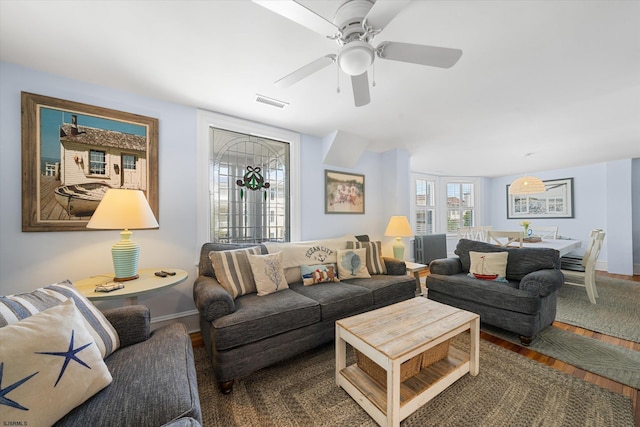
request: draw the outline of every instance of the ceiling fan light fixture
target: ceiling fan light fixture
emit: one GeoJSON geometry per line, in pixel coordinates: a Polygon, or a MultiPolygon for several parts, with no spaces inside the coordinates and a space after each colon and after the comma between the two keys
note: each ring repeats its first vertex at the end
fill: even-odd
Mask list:
{"type": "Polygon", "coordinates": [[[367,71],[373,62],[375,55],[374,48],[369,43],[357,40],[348,43],[341,49],[338,55],[338,63],[343,72],[351,76],[358,76],[367,71]]]}
{"type": "Polygon", "coordinates": [[[509,195],[515,195],[530,194],[545,193],[545,185],[543,181],[538,178],[531,176],[524,176],[517,179],[512,182],[509,188],[509,195]]]}

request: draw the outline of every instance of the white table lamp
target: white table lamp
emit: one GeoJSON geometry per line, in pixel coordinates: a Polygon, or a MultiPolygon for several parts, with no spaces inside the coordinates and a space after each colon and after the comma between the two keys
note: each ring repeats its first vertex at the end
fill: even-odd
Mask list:
{"type": "Polygon", "coordinates": [[[132,233],[129,229],[146,229],[159,227],[158,223],[143,192],[139,190],[117,189],[108,189],[87,225],[87,228],[100,229],[122,229],[120,241],[113,245],[112,254],[115,273],[114,281],[121,282],[138,278],[138,263],[140,248],[136,242],[131,239],[132,233]]]}
{"type": "Polygon", "coordinates": [[[401,239],[403,237],[409,237],[413,235],[409,222],[406,216],[392,216],[390,219],[385,232],[385,236],[396,237],[396,241],[393,247],[394,258],[404,260],[404,246],[401,239]]]}

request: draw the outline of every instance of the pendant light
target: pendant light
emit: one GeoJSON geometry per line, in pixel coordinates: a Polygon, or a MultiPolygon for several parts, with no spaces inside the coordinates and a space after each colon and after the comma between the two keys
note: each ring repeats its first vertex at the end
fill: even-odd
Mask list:
{"type": "MultiPolygon", "coordinates": [[[[521,195],[530,194],[545,193],[545,185],[543,181],[536,177],[532,176],[524,176],[514,180],[509,187],[508,195],[521,195]]],[[[529,157],[534,153],[526,153],[523,157],[529,157]]]]}
{"type": "Polygon", "coordinates": [[[543,181],[536,177],[530,176],[525,176],[518,178],[512,182],[509,188],[509,195],[519,195],[528,194],[545,193],[545,185],[543,181]]]}

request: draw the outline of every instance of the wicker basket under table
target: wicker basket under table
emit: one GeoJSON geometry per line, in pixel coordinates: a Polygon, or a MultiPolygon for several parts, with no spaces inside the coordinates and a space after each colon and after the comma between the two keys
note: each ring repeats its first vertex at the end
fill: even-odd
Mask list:
{"type": "MultiPolygon", "coordinates": [[[[449,351],[449,339],[426,351],[417,355],[401,364],[400,377],[400,382],[403,382],[419,373],[421,369],[425,368],[447,356],[449,351]]],[[[357,366],[365,372],[381,386],[386,387],[387,373],[384,369],[358,350],[354,348],[355,358],[357,366]]]]}

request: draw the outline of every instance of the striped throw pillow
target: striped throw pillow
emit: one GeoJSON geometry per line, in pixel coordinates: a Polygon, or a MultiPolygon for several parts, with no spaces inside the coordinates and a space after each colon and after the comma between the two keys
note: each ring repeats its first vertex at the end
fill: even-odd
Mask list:
{"type": "Polygon", "coordinates": [[[72,299],[85,320],[85,325],[94,339],[103,359],[119,348],[120,344],[118,334],[111,324],[95,306],[75,288],[71,281],[68,280],[37,289],[31,292],[6,296],[0,296],[0,327],[15,323],[32,315],[61,304],[67,300],[72,299]]]}
{"type": "Polygon", "coordinates": [[[256,293],[257,290],[248,257],[249,254],[254,255],[261,255],[261,248],[257,246],[252,248],[220,251],[211,251],[209,254],[215,273],[215,275],[220,284],[229,292],[234,299],[240,296],[251,293],[256,293]]]}
{"type": "Polygon", "coordinates": [[[349,241],[347,243],[347,249],[353,249],[366,248],[366,264],[369,274],[386,274],[387,272],[385,264],[382,257],[381,242],[379,241],[371,242],[349,241]]]}

